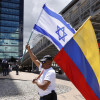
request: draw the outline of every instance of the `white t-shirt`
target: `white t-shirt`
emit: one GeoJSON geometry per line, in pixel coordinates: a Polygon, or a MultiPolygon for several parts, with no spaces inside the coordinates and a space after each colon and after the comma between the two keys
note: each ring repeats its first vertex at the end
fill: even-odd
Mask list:
{"type": "Polygon", "coordinates": [[[51,82],[47,89],[45,90],[41,90],[43,89],[38,88],[39,95],[41,96],[48,95],[50,93],[51,93],[52,90],[55,90],[55,81],[56,77],[55,70],[51,67],[48,69],[44,69],[42,68],[42,64],[40,64],[39,69],[40,71],[44,70],[43,74],[42,74],[38,80],[39,83],[42,84],[43,84],[43,81],[46,80],[50,81],[51,82]]]}

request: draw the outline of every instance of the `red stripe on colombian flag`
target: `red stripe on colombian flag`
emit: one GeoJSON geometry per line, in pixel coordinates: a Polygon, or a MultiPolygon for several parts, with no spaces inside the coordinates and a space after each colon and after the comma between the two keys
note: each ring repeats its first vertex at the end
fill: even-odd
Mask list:
{"type": "Polygon", "coordinates": [[[99,49],[99,53],[100,51],[100,43],[98,43],[99,49]]]}
{"type": "Polygon", "coordinates": [[[85,98],[87,100],[99,100],[93,91],[87,83],[84,77],[80,71],[74,63],[67,54],[64,50],[63,47],[59,53],[58,53],[54,59],[55,62],[60,66],[67,76],[72,82],[76,87],[82,94],[85,98]]]}
{"type": "Polygon", "coordinates": [[[98,43],[99,49],[100,47],[100,43],[98,43]]]}

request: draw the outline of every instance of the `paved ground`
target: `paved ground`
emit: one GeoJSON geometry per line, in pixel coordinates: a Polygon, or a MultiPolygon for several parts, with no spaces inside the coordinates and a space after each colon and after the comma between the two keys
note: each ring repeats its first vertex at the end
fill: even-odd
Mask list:
{"type": "MultiPolygon", "coordinates": [[[[38,76],[38,74],[23,72],[19,72],[19,75],[16,75],[15,71],[13,71],[7,76],[2,76],[2,74],[0,74],[0,100],[39,100],[38,92],[37,90],[37,86],[33,84],[32,85],[32,81],[31,83],[32,79],[38,76]]],[[[67,78],[63,75],[57,75],[56,84],[56,90],[57,92],[58,100],[86,100],[83,97],[78,91],[72,84],[71,82],[67,80],[67,78]],[[57,79],[60,78],[62,79],[57,79]]]]}

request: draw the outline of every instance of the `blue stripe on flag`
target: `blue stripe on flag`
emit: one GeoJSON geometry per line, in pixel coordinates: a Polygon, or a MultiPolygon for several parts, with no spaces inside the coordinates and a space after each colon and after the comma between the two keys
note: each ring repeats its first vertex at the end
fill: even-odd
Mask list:
{"type": "Polygon", "coordinates": [[[61,22],[74,34],[75,34],[75,30],[69,25],[71,24],[67,24],[62,17],[58,14],[57,14],[49,9],[49,8],[46,7],[46,5],[44,5],[43,8],[46,12],[46,13],[55,18],[61,22]]]}
{"type": "Polygon", "coordinates": [[[34,27],[35,30],[41,33],[51,39],[57,46],[57,48],[58,46],[60,50],[63,46],[60,44],[60,42],[56,40],[56,39],[43,29],[35,24],[34,27]]]}

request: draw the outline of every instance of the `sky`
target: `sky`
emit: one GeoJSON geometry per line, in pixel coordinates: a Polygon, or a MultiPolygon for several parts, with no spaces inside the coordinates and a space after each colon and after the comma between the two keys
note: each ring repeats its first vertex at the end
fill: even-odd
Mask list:
{"type": "MultiPolygon", "coordinates": [[[[29,38],[32,31],[32,29],[34,25],[34,23],[35,25],[42,9],[43,4],[47,4],[48,7],[52,9],[57,13],[58,13],[72,1],[73,0],[24,0],[24,27],[23,42],[23,51],[24,53],[25,46],[27,43],[29,38]]],[[[37,38],[35,33],[34,32],[29,43],[31,48],[33,47],[35,43],[37,38]]]]}

